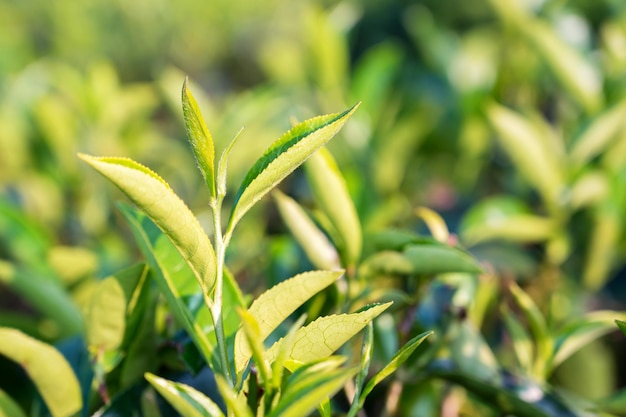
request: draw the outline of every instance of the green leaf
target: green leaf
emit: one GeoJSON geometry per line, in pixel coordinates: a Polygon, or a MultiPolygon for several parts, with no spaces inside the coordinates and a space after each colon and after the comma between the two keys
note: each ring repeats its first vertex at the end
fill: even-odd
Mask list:
{"type": "Polygon", "coordinates": [[[374,332],[373,323],[369,322],[366,327],[363,336],[361,347],[359,369],[354,382],[355,391],[350,408],[346,417],[354,417],[359,410],[363,407],[364,398],[362,395],[365,382],[368,375],[374,347],[374,332]]]}
{"type": "Polygon", "coordinates": [[[0,388],[0,417],[26,417],[26,415],[15,401],[10,397],[0,388]]]}
{"type": "Polygon", "coordinates": [[[600,411],[604,412],[618,415],[622,415],[626,414],[626,390],[622,390],[606,398],[596,401],[594,411],[600,411]]]}
{"type": "Polygon", "coordinates": [[[228,416],[237,417],[253,417],[252,413],[247,405],[246,398],[243,392],[239,395],[235,391],[229,384],[223,376],[219,374],[215,374],[216,382],[221,395],[225,402],[229,411],[228,416]]]}
{"type": "MultiPolygon", "coordinates": [[[[294,337],[293,345],[287,354],[288,359],[304,363],[321,359],[329,356],[366,326],[372,320],[389,307],[393,303],[387,303],[374,306],[362,312],[327,316],[319,318],[297,331],[294,337]]],[[[267,352],[268,361],[271,362],[275,359],[283,339],[281,339],[272,346],[267,352]]]]}
{"type": "MultiPolygon", "coordinates": [[[[305,302],[320,291],[333,283],[342,275],[344,271],[313,271],[300,274],[276,285],[262,294],[253,302],[248,311],[257,321],[259,325],[259,335],[263,342],[283,321],[305,302]]],[[[235,335],[235,368],[238,373],[243,369],[250,358],[252,353],[241,329],[235,335]]]]}
{"type": "Polygon", "coordinates": [[[544,241],[553,236],[556,230],[555,222],[545,217],[534,215],[523,201],[509,196],[499,196],[486,199],[473,206],[465,215],[462,222],[460,234],[465,244],[474,245],[487,240],[498,239],[523,243],[544,241]]]}
{"type": "Polygon", "coordinates": [[[226,195],[227,174],[228,168],[228,163],[231,151],[244,128],[241,128],[233,138],[228,145],[223,151],[218,163],[217,176],[217,190],[218,196],[222,196],[222,197],[226,195]]]}
{"type": "Polygon", "coordinates": [[[53,276],[44,276],[25,268],[17,267],[10,263],[0,260],[0,282],[8,285],[16,292],[33,306],[44,316],[53,320],[55,326],[51,326],[47,337],[68,337],[82,333],[83,325],[81,312],[65,289],[53,276]]]}
{"type": "Polygon", "coordinates": [[[362,408],[367,397],[371,392],[379,383],[392,374],[406,361],[420,344],[429,336],[435,332],[427,331],[416,336],[407,342],[394,356],[388,364],[383,367],[366,385],[359,399],[360,407],[358,408],[362,408]]]}
{"type": "Polygon", "coordinates": [[[213,139],[207,126],[197,103],[188,87],[188,81],[186,78],[182,90],[182,98],[183,112],[186,129],[191,146],[198,165],[208,187],[212,199],[215,199],[217,195],[214,162],[215,155],[213,139]]]}
{"type": "Polygon", "coordinates": [[[517,318],[514,316],[508,308],[504,307],[502,309],[502,316],[509,335],[511,339],[513,350],[517,360],[523,371],[526,373],[532,372],[534,356],[534,352],[533,343],[528,333],[517,318]]]}
{"type": "Polygon", "coordinates": [[[289,378],[286,383],[286,387],[279,401],[267,417],[300,417],[308,415],[321,403],[338,391],[350,379],[359,371],[357,367],[345,369],[337,368],[339,362],[332,357],[330,360],[308,364],[300,367],[289,378]]]}
{"type": "Polygon", "coordinates": [[[587,314],[582,318],[574,321],[568,324],[560,330],[555,336],[555,349],[552,364],[553,369],[561,364],[573,354],[593,341],[611,332],[615,331],[615,323],[621,320],[626,320],[626,313],[617,311],[602,310],[604,311],[595,311],[587,314]]]}
{"type": "Polygon", "coordinates": [[[509,289],[516,303],[520,308],[527,321],[534,339],[535,340],[536,354],[532,375],[540,381],[544,381],[549,371],[549,365],[554,353],[554,345],[545,319],[537,306],[527,293],[522,290],[515,282],[510,282],[509,289]]]}
{"type": "Polygon", "coordinates": [[[213,401],[197,390],[187,385],[167,380],[150,373],[146,373],[145,377],[148,381],[176,410],[183,417],[225,417],[220,408],[213,401]]]}
{"type": "Polygon", "coordinates": [[[335,269],[339,268],[339,261],[337,251],[327,237],[318,227],[299,204],[291,198],[276,189],[273,194],[282,218],[292,234],[298,242],[313,265],[318,268],[323,269],[335,269]]]}
{"type": "Polygon", "coordinates": [[[413,267],[412,273],[415,274],[429,275],[441,273],[456,272],[479,273],[483,271],[482,267],[478,263],[471,255],[458,248],[446,245],[437,244],[410,245],[405,248],[403,255],[406,259],[410,261],[413,267]]]}
{"type": "Polygon", "coordinates": [[[626,321],[616,320],[615,321],[616,323],[621,332],[626,336],[626,321]]]}
{"type": "Polygon", "coordinates": [[[570,158],[573,164],[578,167],[583,166],[596,156],[604,151],[618,135],[624,127],[624,121],[626,118],[626,100],[622,100],[619,104],[597,116],[593,122],[576,140],[570,154],[570,158]]]}
{"type": "Polygon", "coordinates": [[[204,324],[209,325],[209,323],[203,323],[195,317],[194,312],[183,302],[183,296],[192,293],[194,288],[190,288],[189,281],[194,282],[193,278],[186,280],[182,279],[181,272],[186,263],[181,266],[178,261],[183,262],[181,254],[176,250],[172,242],[163,234],[156,227],[145,214],[127,205],[119,205],[120,209],[127,221],[143,255],[150,266],[151,271],[175,318],[186,330],[209,364],[213,355],[213,347],[205,333],[204,324]]]}
{"type": "Polygon", "coordinates": [[[518,113],[496,103],[492,103],[486,107],[487,117],[496,133],[496,138],[525,179],[539,191],[543,198],[550,207],[556,205],[564,187],[564,176],[560,161],[543,133],[527,119],[518,113]]]}
{"type": "Polygon", "coordinates": [[[94,157],[81,154],[81,158],[122,190],[165,234],[171,241],[189,265],[205,294],[213,288],[216,278],[216,264],[215,253],[211,243],[198,221],[184,203],[158,175],[147,168],[129,159],[123,158],[116,158],[94,157]]]}
{"type": "Polygon", "coordinates": [[[226,232],[228,234],[247,211],[266,194],[299,166],[316,151],[331,139],[341,128],[358,107],[358,104],[341,113],[320,116],[305,121],[295,126],[276,141],[270,147],[248,172],[239,189],[226,232]]]}
{"type": "Polygon", "coordinates": [[[241,318],[242,328],[247,345],[251,351],[262,380],[266,386],[266,394],[267,392],[267,386],[272,383],[271,376],[271,370],[265,358],[265,349],[263,345],[263,341],[259,324],[255,318],[250,312],[240,308],[238,311],[241,318]]]}
{"type": "Polygon", "coordinates": [[[334,159],[328,150],[323,148],[306,162],[305,166],[307,177],[317,203],[330,222],[337,235],[339,241],[335,242],[343,255],[345,264],[349,267],[353,267],[358,261],[361,255],[362,243],[362,235],[360,223],[354,204],[351,199],[344,179],[334,159]]]}
{"type": "Polygon", "coordinates": [[[0,354],[18,363],[33,381],[44,400],[53,417],[69,417],[81,410],[82,406],[82,397],[79,383],[72,369],[60,352],[53,347],[30,337],[15,329],[0,328],[0,354]]]}
{"type": "Polygon", "coordinates": [[[613,263],[615,251],[619,244],[623,222],[623,214],[621,210],[617,205],[610,201],[605,201],[596,207],[593,213],[593,229],[591,233],[590,241],[587,246],[586,260],[583,272],[583,282],[586,288],[592,291],[597,291],[604,285],[609,277],[613,263]]]}
{"type": "Polygon", "coordinates": [[[117,349],[123,342],[126,323],[126,300],[123,289],[118,281],[115,277],[109,277],[100,282],[95,288],[85,314],[85,320],[86,340],[92,352],[107,351],[117,349]]]}

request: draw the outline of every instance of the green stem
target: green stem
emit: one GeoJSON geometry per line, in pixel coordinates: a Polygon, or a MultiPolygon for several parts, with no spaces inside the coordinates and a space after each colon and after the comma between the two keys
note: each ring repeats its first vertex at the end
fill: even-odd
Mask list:
{"type": "Polygon", "coordinates": [[[225,259],[225,253],[230,237],[226,240],[222,234],[221,219],[221,209],[223,196],[218,196],[212,205],[213,213],[217,268],[216,275],[216,283],[214,293],[214,298],[211,313],[214,324],[218,348],[219,357],[224,376],[231,386],[235,384],[229,364],[223,317],[223,275],[225,259]]]}

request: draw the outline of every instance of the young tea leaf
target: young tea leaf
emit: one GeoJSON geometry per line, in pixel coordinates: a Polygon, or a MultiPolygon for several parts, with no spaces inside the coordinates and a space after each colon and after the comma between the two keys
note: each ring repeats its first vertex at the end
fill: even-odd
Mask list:
{"type": "Polygon", "coordinates": [[[193,152],[201,172],[209,189],[212,199],[216,199],[216,184],[214,162],[214,146],[213,139],[201,113],[200,109],[187,84],[188,80],[186,79],[183,86],[182,93],[182,100],[184,120],[187,133],[193,152]]]}
{"type": "Polygon", "coordinates": [[[80,158],[86,162],[121,189],[165,234],[171,241],[189,265],[205,294],[208,294],[213,287],[216,279],[216,262],[215,253],[211,243],[198,221],[185,204],[157,174],[145,167],[127,158],[116,158],[96,157],[80,154],[80,158]]]}
{"type": "Polygon", "coordinates": [[[90,349],[94,352],[101,350],[106,351],[116,349],[120,346],[123,340],[126,324],[126,306],[127,302],[122,288],[116,277],[109,277],[98,283],[94,291],[85,313],[86,331],[86,340],[90,349]]]}
{"type": "Polygon", "coordinates": [[[218,388],[226,404],[229,411],[228,415],[234,417],[253,417],[252,411],[248,408],[244,394],[238,395],[236,392],[222,375],[216,373],[215,377],[218,388]]]}
{"type": "Polygon", "coordinates": [[[47,344],[34,339],[15,329],[5,328],[0,328],[0,353],[19,364],[32,380],[43,398],[53,417],[70,417],[82,409],[82,399],[80,385],[71,367],[58,350],[47,344]]]}
{"type": "Polygon", "coordinates": [[[324,233],[318,227],[299,204],[291,198],[276,189],[273,193],[279,211],[285,223],[298,242],[313,265],[318,268],[328,270],[339,269],[339,260],[337,252],[335,248],[324,233]]]}
{"type": "Polygon", "coordinates": [[[345,264],[349,267],[354,266],[358,261],[361,255],[362,241],[362,235],[360,223],[354,204],[351,199],[344,179],[329,151],[321,148],[318,153],[312,155],[305,165],[307,177],[316,201],[338,234],[339,242],[335,242],[342,250],[345,264]]]}
{"type": "MultiPolygon", "coordinates": [[[[266,339],[274,329],[299,307],[311,297],[334,282],[342,275],[344,271],[313,271],[300,274],[273,287],[262,294],[253,302],[248,311],[257,321],[259,325],[259,334],[262,341],[266,339]]],[[[250,358],[252,353],[241,329],[235,335],[235,367],[238,373],[243,369],[250,358]]]]}
{"type": "Polygon", "coordinates": [[[286,384],[285,389],[279,401],[267,417],[299,417],[308,415],[321,403],[338,391],[350,379],[359,371],[356,367],[345,369],[337,368],[337,364],[342,362],[330,358],[330,361],[324,361],[305,365],[299,368],[291,375],[286,384]]]}
{"type": "MultiPolygon", "coordinates": [[[[170,309],[178,323],[184,327],[205,359],[209,364],[213,355],[213,347],[206,334],[206,330],[199,320],[183,301],[183,294],[189,283],[181,280],[180,268],[171,268],[172,262],[170,258],[182,258],[170,240],[165,237],[147,217],[144,213],[127,205],[120,205],[120,209],[127,221],[141,251],[150,267],[152,274],[170,309]],[[177,274],[173,274],[173,270],[177,270],[177,274]]],[[[194,282],[190,276],[189,281],[194,282]]]]}
{"type": "MultiPolygon", "coordinates": [[[[292,347],[287,354],[289,359],[304,363],[313,361],[328,357],[351,338],[359,332],[372,320],[389,307],[392,302],[374,306],[362,312],[327,316],[319,318],[296,332],[292,347]]],[[[267,351],[267,358],[269,362],[273,362],[280,348],[282,338],[267,351]]]]}
{"type": "Polygon", "coordinates": [[[405,344],[394,356],[390,362],[382,369],[368,382],[360,396],[359,401],[359,408],[362,408],[367,397],[378,384],[397,370],[410,356],[421,343],[429,336],[434,333],[431,330],[418,335],[405,344]]]}
{"type": "Polygon", "coordinates": [[[563,189],[564,177],[560,161],[546,142],[544,134],[533,125],[531,121],[516,112],[493,102],[486,109],[487,118],[495,131],[496,137],[521,174],[539,191],[546,202],[550,205],[555,205],[563,189]]]}
{"type": "Polygon", "coordinates": [[[437,244],[425,245],[410,245],[405,248],[403,255],[412,264],[412,273],[415,274],[429,275],[441,273],[456,272],[479,273],[483,271],[482,267],[478,264],[477,260],[467,253],[457,248],[446,245],[437,244]]]}
{"type": "Polygon", "coordinates": [[[358,107],[358,104],[341,113],[326,115],[307,120],[295,126],[276,141],[270,147],[248,172],[241,185],[237,194],[235,204],[230,216],[227,233],[231,231],[245,213],[266,194],[315,152],[332,138],[341,128],[358,107]]]}
{"type": "Polygon", "coordinates": [[[223,413],[217,404],[203,394],[192,387],[181,383],[173,382],[150,373],[146,373],[145,377],[158,393],[162,395],[182,417],[224,417],[223,413]]]}

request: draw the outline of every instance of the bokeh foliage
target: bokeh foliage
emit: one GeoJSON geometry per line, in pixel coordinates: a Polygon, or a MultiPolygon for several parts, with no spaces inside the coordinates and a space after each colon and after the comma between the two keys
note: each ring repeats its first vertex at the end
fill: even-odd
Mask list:
{"type": "MultiPolygon", "coordinates": [[[[219,150],[245,125],[229,163],[228,190],[232,196],[252,162],[293,122],[364,102],[329,149],[342,173],[364,235],[363,258],[355,259],[345,244],[331,263],[349,256],[360,281],[351,291],[367,290],[357,304],[382,298],[394,300],[416,317],[415,329],[403,330],[399,319],[375,324],[376,348],[388,362],[401,343],[425,330],[440,329],[440,340],[475,340],[479,356],[487,358],[483,367],[460,370],[494,377],[502,384],[525,389],[547,381],[590,400],[604,398],[610,412],[618,401],[608,396],[624,385],[623,342],[619,334],[590,342],[609,332],[624,306],[626,263],[626,4],[619,0],[341,1],[142,1],[3,1],[0,6],[0,326],[16,328],[37,339],[58,345],[69,356],[69,336],[89,337],[87,307],[95,291],[142,256],[114,202],[124,198],[78,161],[77,152],[130,157],[158,171],[187,203],[210,234],[212,227],[206,202],[208,197],[186,141],[179,90],[187,75],[219,150]],[[418,206],[431,208],[444,218],[451,235],[493,273],[471,277],[411,269],[420,244],[389,235],[389,228],[436,236],[436,217],[414,213],[418,206]],[[402,280],[427,272],[430,280],[402,280]],[[614,309],[615,315],[593,314],[593,310],[614,309]]],[[[254,294],[316,263],[289,233],[278,198],[261,202],[242,222],[228,254],[230,268],[245,291],[254,294]]],[[[433,359],[435,380],[406,377],[398,407],[407,414],[438,415],[444,403],[483,416],[493,387],[477,386],[433,359]]],[[[146,338],[151,363],[181,370],[168,344],[177,332],[161,300],[147,297],[142,303],[155,306],[152,316],[131,318],[161,323],[146,338]]],[[[281,186],[319,225],[328,223],[311,174],[302,170],[281,186]]],[[[26,377],[4,360],[0,389],[34,410],[39,410],[26,377]]],[[[139,371],[116,366],[122,358],[110,357],[102,362],[101,378],[118,368],[112,393],[132,385],[139,371]]],[[[310,309],[325,312],[342,296],[329,294],[310,309]]]]}

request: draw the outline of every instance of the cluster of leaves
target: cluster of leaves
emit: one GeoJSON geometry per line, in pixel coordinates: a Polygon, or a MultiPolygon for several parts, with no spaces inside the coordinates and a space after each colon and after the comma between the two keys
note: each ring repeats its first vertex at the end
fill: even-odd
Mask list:
{"type": "MultiPolygon", "coordinates": [[[[2,39],[0,66],[0,182],[0,325],[55,345],[67,357],[78,378],[84,413],[103,411],[130,415],[129,404],[138,403],[147,415],[165,407],[146,386],[144,371],[201,389],[207,363],[236,390],[270,394],[246,400],[250,410],[270,409],[284,393],[277,381],[297,374],[272,362],[267,369],[256,366],[273,342],[308,323],[295,324],[297,315],[306,312],[309,318],[359,312],[370,303],[395,302],[365,329],[363,355],[346,346],[341,353],[360,360],[323,362],[329,373],[359,369],[333,401],[333,409],[435,416],[452,407],[470,415],[565,415],[623,411],[623,395],[611,396],[623,371],[602,337],[615,328],[614,319],[624,320],[622,311],[589,311],[605,305],[621,308],[625,237],[623,215],[626,208],[624,112],[626,3],[618,1],[576,2],[494,0],[450,7],[448,2],[331,2],[263,7],[241,0],[208,7],[184,1],[169,14],[167,2],[144,7],[99,2],[71,7],[73,19],[64,14],[64,4],[6,2],[0,6],[2,39]],[[363,99],[339,139],[310,157],[288,180],[255,210],[247,211],[265,191],[257,175],[273,165],[256,167],[233,198],[221,199],[248,170],[250,164],[286,126],[286,115],[305,118],[363,99]],[[155,223],[141,202],[115,210],[111,202],[120,198],[113,187],[93,186],[74,153],[129,155],[156,169],[197,215],[184,215],[184,227],[155,223]],[[269,333],[262,322],[238,330],[247,310],[225,309],[222,347],[213,318],[217,285],[203,272],[214,268],[196,253],[215,253],[215,270],[228,245],[229,268],[223,268],[222,306],[248,306],[257,320],[251,295],[295,275],[299,280],[330,280],[333,275],[298,275],[309,268],[346,273],[316,292],[269,333]],[[166,138],[183,134],[167,111],[179,116],[178,85],[182,77],[173,62],[219,93],[211,98],[194,91],[215,132],[216,148],[232,149],[225,139],[245,122],[248,141],[239,147],[220,163],[201,139],[194,148],[203,176],[195,176],[186,143],[166,138]],[[402,345],[435,330],[419,347],[420,356],[408,358],[394,380],[365,391],[368,350],[372,345],[370,375],[391,362],[402,345]],[[235,344],[250,346],[257,327],[264,342],[238,376],[235,344]],[[121,23],[121,30],[102,36],[111,19],[121,23]],[[136,260],[138,246],[146,263],[115,272],[136,260]],[[431,206],[446,219],[453,234],[436,213],[416,205],[431,206]],[[242,92],[236,89],[260,80],[262,85],[242,92]],[[225,226],[219,219],[221,212],[231,213],[225,226]],[[203,238],[197,223],[215,239],[203,238]],[[412,233],[425,231],[423,222],[433,238],[412,233]],[[575,394],[563,397],[562,387],[575,394]]],[[[32,414],[46,414],[20,369],[4,359],[31,360],[8,348],[0,357],[1,388],[32,414]]],[[[158,177],[129,161],[86,158],[91,163],[154,180],[158,177]]],[[[36,351],[38,344],[10,330],[5,335],[36,351]]],[[[209,384],[203,391],[222,407],[220,389],[209,384]]],[[[186,103],[187,122],[204,131],[186,103]]],[[[264,159],[271,160],[292,143],[288,140],[264,159]]],[[[39,382],[38,362],[26,372],[39,382]]],[[[176,202],[172,213],[190,213],[176,202]]]]}

